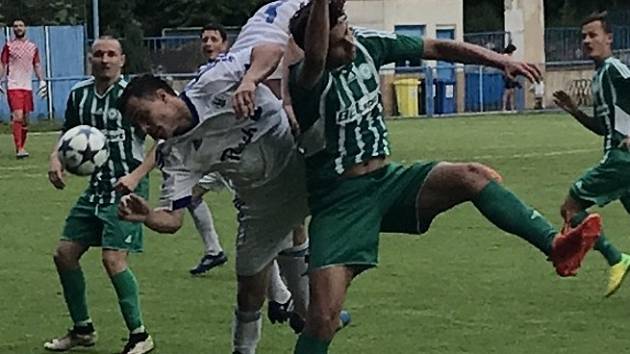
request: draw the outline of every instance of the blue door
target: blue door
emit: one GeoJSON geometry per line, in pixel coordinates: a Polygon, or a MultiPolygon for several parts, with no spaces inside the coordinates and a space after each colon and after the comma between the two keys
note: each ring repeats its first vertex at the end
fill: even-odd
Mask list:
{"type": "MultiPolygon", "coordinates": [[[[455,65],[452,63],[441,61],[437,61],[437,79],[445,81],[455,81],[455,65]]],[[[446,39],[453,40],[455,37],[455,30],[451,28],[452,29],[437,29],[436,34],[437,39],[446,39]]]]}

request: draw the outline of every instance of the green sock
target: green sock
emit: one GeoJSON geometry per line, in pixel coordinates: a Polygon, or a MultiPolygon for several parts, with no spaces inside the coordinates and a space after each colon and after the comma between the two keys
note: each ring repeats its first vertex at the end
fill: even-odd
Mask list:
{"type": "Polygon", "coordinates": [[[86,286],[84,276],[81,268],[77,268],[77,269],[59,272],[59,276],[63,291],[65,300],[72,320],[75,325],[88,322],[90,318],[89,318],[86,299],[86,286]]]}
{"type": "Polygon", "coordinates": [[[304,333],[302,333],[299,337],[293,354],[327,354],[330,341],[322,341],[316,338],[304,333]]]}
{"type": "MultiPolygon", "coordinates": [[[[594,246],[594,249],[600,252],[604,257],[610,266],[614,265],[621,261],[622,253],[607,239],[602,231],[599,237],[594,246]]],[[[571,220],[571,226],[574,227],[578,226],[589,214],[585,211],[582,211],[573,216],[571,220]]]]}
{"type": "Polygon", "coordinates": [[[126,325],[130,332],[134,331],[143,326],[140,307],[138,285],[135,277],[129,268],[112,276],[111,280],[117,294],[121,311],[126,325]]]}
{"type": "Polygon", "coordinates": [[[472,202],[475,206],[489,221],[502,230],[520,237],[536,247],[546,255],[551,253],[553,240],[557,232],[553,226],[538,212],[534,209],[524,204],[518,197],[498,183],[491,181],[479,194],[472,202]]]}

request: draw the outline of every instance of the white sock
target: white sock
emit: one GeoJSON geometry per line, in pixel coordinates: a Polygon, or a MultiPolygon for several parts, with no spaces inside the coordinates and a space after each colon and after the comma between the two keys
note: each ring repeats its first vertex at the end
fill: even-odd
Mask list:
{"type": "Polygon", "coordinates": [[[308,241],[303,244],[281,252],[277,259],[282,273],[287,282],[287,286],[292,294],[294,302],[294,311],[305,319],[309,301],[309,280],[306,274],[307,270],[307,264],[305,258],[308,248],[308,241]]]}
{"type": "Polygon", "coordinates": [[[205,245],[205,255],[216,255],[224,251],[223,250],[219,241],[219,237],[215,229],[211,212],[205,201],[201,200],[198,204],[194,203],[188,206],[188,209],[192,217],[196,227],[205,245]]]}
{"type": "Polygon", "coordinates": [[[269,280],[267,292],[267,298],[273,301],[284,304],[291,298],[291,294],[282,279],[280,275],[280,271],[278,263],[275,259],[270,268],[269,275],[269,280]]]}
{"type": "Polygon", "coordinates": [[[233,351],[237,351],[241,354],[255,354],[257,344],[261,336],[262,320],[260,311],[248,312],[240,311],[236,309],[234,314],[233,331],[233,351]]]}

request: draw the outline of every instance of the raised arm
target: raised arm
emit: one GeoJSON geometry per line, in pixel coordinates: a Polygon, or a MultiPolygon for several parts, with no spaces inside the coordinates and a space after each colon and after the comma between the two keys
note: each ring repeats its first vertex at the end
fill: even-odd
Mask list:
{"type": "Polygon", "coordinates": [[[284,46],[275,44],[264,44],[253,48],[251,55],[251,65],[243,77],[239,86],[235,92],[233,98],[233,107],[237,116],[242,118],[254,115],[255,111],[255,92],[257,85],[261,83],[269,77],[276,69],[284,53],[284,46]]]}
{"type": "Polygon", "coordinates": [[[532,82],[540,82],[542,75],[538,67],[532,64],[516,60],[479,46],[463,42],[448,40],[425,39],[424,44],[423,58],[428,59],[463,63],[464,64],[475,64],[494,67],[503,70],[510,77],[522,75],[532,82]]]}
{"type": "Polygon", "coordinates": [[[311,11],[308,19],[304,37],[304,62],[303,67],[297,80],[297,84],[302,88],[309,89],[315,86],[323,75],[326,65],[326,60],[329,47],[330,27],[329,4],[329,0],[313,0],[311,11]]]}
{"type": "Polygon", "coordinates": [[[594,133],[601,136],[605,135],[605,130],[599,121],[588,115],[586,113],[579,109],[577,105],[568,94],[564,91],[560,90],[553,93],[554,98],[554,102],[559,107],[572,116],[582,125],[594,133]]]}

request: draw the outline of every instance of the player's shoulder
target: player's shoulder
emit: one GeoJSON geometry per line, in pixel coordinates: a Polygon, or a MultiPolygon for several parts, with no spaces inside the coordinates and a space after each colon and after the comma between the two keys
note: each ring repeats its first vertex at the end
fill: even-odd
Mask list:
{"type": "Polygon", "coordinates": [[[77,83],[72,87],[70,91],[73,92],[80,91],[87,88],[94,86],[95,80],[94,76],[89,78],[81,81],[77,83]]]}
{"type": "Polygon", "coordinates": [[[611,57],[605,60],[606,69],[605,67],[606,71],[613,79],[617,79],[630,80],[630,68],[621,61],[615,57],[611,57]]]}

